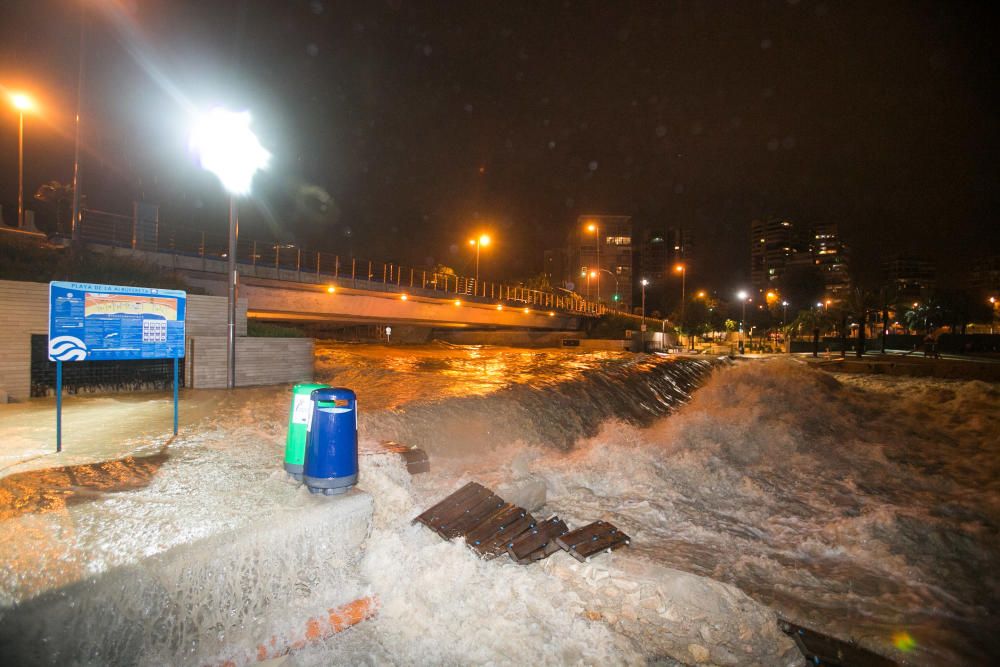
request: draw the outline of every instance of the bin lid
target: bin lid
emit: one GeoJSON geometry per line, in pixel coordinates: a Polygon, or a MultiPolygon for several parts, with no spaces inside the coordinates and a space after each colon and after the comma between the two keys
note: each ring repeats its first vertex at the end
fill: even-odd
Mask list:
{"type": "Polygon", "coordinates": [[[309,394],[316,389],[327,388],[330,386],[320,383],[304,383],[300,384],[294,385],[292,390],[295,395],[309,394]]]}
{"type": "Polygon", "coordinates": [[[350,389],[339,387],[325,387],[312,391],[310,397],[313,402],[329,402],[339,400],[345,400],[356,401],[356,393],[350,389]]]}

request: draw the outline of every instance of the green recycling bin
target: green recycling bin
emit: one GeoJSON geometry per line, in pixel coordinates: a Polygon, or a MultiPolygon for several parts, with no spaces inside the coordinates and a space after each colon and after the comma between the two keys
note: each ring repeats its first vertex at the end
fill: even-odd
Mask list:
{"type": "Polygon", "coordinates": [[[283,468],[297,481],[302,481],[305,447],[308,427],[314,402],[309,397],[314,390],[329,388],[326,384],[307,383],[295,385],[292,390],[292,397],[290,409],[283,468]]]}

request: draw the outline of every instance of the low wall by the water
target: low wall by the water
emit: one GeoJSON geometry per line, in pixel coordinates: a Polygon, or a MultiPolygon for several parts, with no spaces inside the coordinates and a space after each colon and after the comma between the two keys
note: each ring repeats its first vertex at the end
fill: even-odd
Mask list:
{"type": "MultiPolygon", "coordinates": [[[[32,334],[48,336],[49,284],[45,283],[0,280],[0,342],[0,395],[5,393],[11,400],[27,400],[31,394],[31,346],[32,334]]],[[[220,297],[197,295],[187,295],[186,336],[191,337],[207,336],[212,337],[226,336],[227,331],[227,299],[220,297]]],[[[246,336],[246,299],[239,299],[237,306],[237,336],[246,336]]],[[[115,362],[103,362],[110,365],[115,362]]]]}
{"type": "MultiPolygon", "coordinates": [[[[236,353],[236,386],[246,386],[280,384],[311,381],[313,376],[314,341],[310,338],[262,338],[243,337],[237,338],[236,353]]],[[[227,340],[223,337],[189,337],[185,367],[185,386],[198,389],[213,388],[225,388],[227,384],[227,340]]]]}
{"type": "Polygon", "coordinates": [[[339,498],[313,497],[300,488],[295,501],[271,515],[258,517],[250,526],[216,534],[41,595],[11,608],[0,609],[0,664],[15,665],[101,664],[106,665],[162,664],[183,665],[215,664],[244,656],[272,637],[294,637],[308,619],[324,613],[326,609],[358,598],[365,593],[354,568],[370,528],[373,509],[372,497],[358,490],[339,498]]]}
{"type": "Polygon", "coordinates": [[[577,332],[512,331],[476,331],[454,330],[436,330],[433,335],[434,339],[460,345],[491,345],[515,347],[563,347],[563,340],[579,340],[583,339],[583,333],[577,332]]]}

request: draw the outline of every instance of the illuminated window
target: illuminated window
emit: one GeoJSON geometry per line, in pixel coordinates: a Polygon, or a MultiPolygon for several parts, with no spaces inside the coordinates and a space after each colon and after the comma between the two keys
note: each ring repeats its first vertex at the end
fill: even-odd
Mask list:
{"type": "Polygon", "coordinates": [[[606,245],[622,246],[626,246],[631,245],[631,236],[607,236],[605,242],[606,245]]]}

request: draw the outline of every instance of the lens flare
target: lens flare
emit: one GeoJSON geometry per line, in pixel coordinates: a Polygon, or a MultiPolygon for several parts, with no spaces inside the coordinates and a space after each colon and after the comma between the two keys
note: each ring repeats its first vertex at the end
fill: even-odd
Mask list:
{"type": "Polygon", "coordinates": [[[912,636],[906,631],[902,631],[895,633],[892,637],[893,645],[900,651],[905,653],[910,652],[916,648],[916,642],[912,636]]]}

